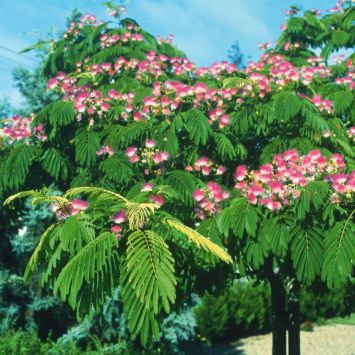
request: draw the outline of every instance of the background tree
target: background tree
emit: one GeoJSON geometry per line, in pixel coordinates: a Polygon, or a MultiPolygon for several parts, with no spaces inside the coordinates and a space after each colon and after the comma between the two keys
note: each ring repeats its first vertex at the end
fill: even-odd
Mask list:
{"type": "Polygon", "coordinates": [[[228,58],[231,63],[236,65],[236,67],[240,70],[245,69],[247,63],[245,62],[247,58],[248,59],[250,59],[250,55],[246,58],[245,57],[241,50],[239,45],[239,41],[236,41],[231,47],[228,52],[228,58]]]}

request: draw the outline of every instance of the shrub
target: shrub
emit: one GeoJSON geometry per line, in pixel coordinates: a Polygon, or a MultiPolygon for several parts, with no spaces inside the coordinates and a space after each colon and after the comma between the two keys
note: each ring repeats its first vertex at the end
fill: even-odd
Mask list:
{"type": "Polygon", "coordinates": [[[315,321],[323,319],[327,319],[338,316],[345,316],[345,315],[355,311],[354,301],[352,302],[355,291],[355,283],[354,281],[345,288],[341,288],[328,290],[323,284],[316,285],[312,288],[306,288],[301,291],[300,300],[300,313],[301,321],[315,321]]]}
{"type": "MultiPolygon", "coordinates": [[[[206,294],[202,299],[202,303],[194,308],[194,313],[200,334],[214,342],[226,341],[271,330],[271,318],[270,289],[268,285],[261,284],[256,287],[254,283],[244,282],[238,282],[228,289],[224,294],[217,296],[206,294]]],[[[317,284],[311,288],[303,288],[300,294],[300,318],[301,322],[309,321],[313,322],[338,316],[343,316],[348,312],[355,312],[355,305],[347,305],[347,298],[355,293],[355,284],[354,282],[345,288],[328,290],[323,284],[317,284]]]]}
{"type": "Polygon", "coordinates": [[[256,286],[254,283],[240,282],[228,289],[225,294],[216,297],[208,294],[205,295],[201,305],[197,306],[194,311],[199,330],[202,336],[206,337],[214,341],[224,341],[262,332],[270,329],[270,300],[269,302],[270,293],[269,289],[263,285],[256,286]]]}
{"type": "Polygon", "coordinates": [[[22,330],[13,331],[13,330],[0,335],[0,355],[11,355],[9,354],[23,355],[99,355],[103,354],[108,355],[128,354],[133,355],[133,353],[128,353],[123,350],[121,344],[105,344],[103,345],[98,342],[96,345],[97,349],[93,350],[89,349],[84,350],[79,348],[72,342],[62,343],[64,342],[54,342],[50,340],[44,341],[42,342],[36,333],[32,332],[26,332],[22,330]]]}
{"type": "Polygon", "coordinates": [[[0,355],[4,355],[13,354],[21,355],[46,354],[49,348],[48,344],[42,343],[35,333],[28,333],[23,331],[19,331],[15,332],[11,331],[4,334],[0,337],[0,355]]]}
{"type": "MultiPolygon", "coordinates": [[[[195,340],[196,334],[196,328],[197,326],[195,318],[193,314],[191,306],[186,306],[178,312],[174,312],[164,319],[161,330],[160,341],[160,345],[162,346],[162,350],[169,354],[180,354],[195,340]]],[[[193,304],[198,300],[193,298],[193,304]]]]}

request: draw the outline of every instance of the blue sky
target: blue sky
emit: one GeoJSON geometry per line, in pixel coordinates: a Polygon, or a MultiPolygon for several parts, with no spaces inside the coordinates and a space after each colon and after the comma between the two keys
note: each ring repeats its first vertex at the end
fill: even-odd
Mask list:
{"type": "MultiPolygon", "coordinates": [[[[324,10],[330,8],[335,4],[336,0],[158,0],[130,0],[127,4],[128,16],[133,18],[146,30],[155,35],[166,36],[173,33],[175,44],[186,53],[192,61],[201,66],[209,65],[216,61],[227,59],[228,48],[238,39],[243,53],[257,59],[259,52],[257,46],[258,42],[272,42],[277,39],[280,26],[284,21],[284,10],[295,3],[309,9],[314,8],[324,10]]],[[[69,15],[72,9],[76,7],[82,12],[94,13],[100,19],[107,19],[106,12],[101,0],[13,0],[1,2],[0,38],[0,97],[7,96],[13,104],[20,105],[19,93],[13,88],[11,78],[11,70],[18,64],[30,69],[36,65],[36,61],[32,54],[26,54],[26,58],[12,53],[8,50],[17,52],[31,44],[50,31],[64,29],[64,18],[69,15]]]]}

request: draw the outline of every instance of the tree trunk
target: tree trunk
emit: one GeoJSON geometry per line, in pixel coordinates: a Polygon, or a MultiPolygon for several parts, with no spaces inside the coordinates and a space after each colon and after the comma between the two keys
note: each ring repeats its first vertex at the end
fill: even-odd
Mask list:
{"type": "Polygon", "coordinates": [[[286,307],[286,294],[284,286],[281,280],[275,274],[270,280],[272,303],[272,327],[273,331],[272,354],[275,355],[286,355],[286,334],[287,330],[286,307]]]}
{"type": "Polygon", "coordinates": [[[289,323],[289,336],[288,343],[289,355],[301,355],[300,348],[300,319],[299,290],[299,286],[297,282],[295,282],[292,287],[288,303],[289,323]]]}

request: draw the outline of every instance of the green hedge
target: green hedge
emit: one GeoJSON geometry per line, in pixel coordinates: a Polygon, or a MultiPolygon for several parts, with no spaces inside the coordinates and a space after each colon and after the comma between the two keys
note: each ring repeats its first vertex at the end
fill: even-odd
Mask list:
{"type": "Polygon", "coordinates": [[[201,304],[194,309],[194,313],[200,334],[205,337],[215,342],[226,341],[237,338],[270,330],[270,292],[268,288],[263,285],[256,286],[250,283],[240,282],[231,287],[222,295],[218,296],[214,296],[207,294],[203,297],[201,304]]]}
{"type": "MultiPolygon", "coordinates": [[[[213,342],[224,342],[248,336],[271,331],[271,315],[270,290],[268,285],[261,284],[257,286],[253,283],[249,282],[238,282],[226,290],[224,294],[217,296],[207,294],[202,298],[202,302],[194,309],[194,313],[196,320],[199,334],[213,342]]],[[[301,322],[308,321],[314,322],[318,320],[326,319],[338,316],[344,316],[346,312],[355,312],[355,304],[347,301],[353,299],[355,291],[355,282],[346,289],[338,289],[328,290],[320,284],[310,289],[302,289],[300,299],[300,314],[301,322]]]]}

